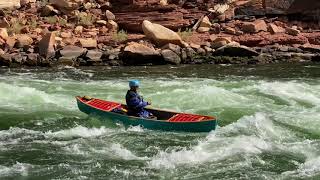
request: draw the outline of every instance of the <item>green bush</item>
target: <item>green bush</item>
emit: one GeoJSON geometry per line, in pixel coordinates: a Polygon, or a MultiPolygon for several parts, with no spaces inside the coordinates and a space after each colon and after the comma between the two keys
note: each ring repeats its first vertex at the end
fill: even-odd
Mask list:
{"type": "Polygon", "coordinates": [[[117,42],[119,42],[126,41],[128,38],[127,32],[123,30],[121,30],[119,31],[114,33],[112,37],[113,40],[117,42]]]}
{"type": "Polygon", "coordinates": [[[45,20],[47,23],[52,24],[56,24],[58,21],[57,17],[53,16],[49,17],[46,17],[45,20]]]}
{"type": "Polygon", "coordinates": [[[9,34],[17,34],[21,33],[21,31],[24,26],[24,25],[21,21],[21,20],[13,18],[14,19],[11,19],[9,24],[8,31],[9,34]]]}
{"type": "Polygon", "coordinates": [[[182,32],[180,28],[178,31],[179,32],[177,32],[182,39],[183,40],[185,41],[189,39],[192,35],[193,34],[192,29],[187,28],[187,29],[183,31],[182,32]]]}
{"type": "Polygon", "coordinates": [[[88,26],[93,25],[94,22],[96,21],[94,16],[90,14],[80,13],[77,18],[78,18],[78,25],[88,26]]]}

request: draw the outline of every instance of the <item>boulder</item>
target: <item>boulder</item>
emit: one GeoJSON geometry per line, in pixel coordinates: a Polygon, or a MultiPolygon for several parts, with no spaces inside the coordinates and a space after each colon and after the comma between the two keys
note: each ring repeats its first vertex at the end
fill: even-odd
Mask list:
{"type": "Polygon", "coordinates": [[[124,48],[123,53],[123,60],[125,64],[135,65],[144,64],[150,64],[148,63],[157,64],[162,64],[161,57],[160,53],[155,50],[154,48],[141,44],[135,42],[131,42],[124,48]]]}
{"type": "Polygon", "coordinates": [[[69,12],[74,11],[72,10],[77,10],[83,2],[82,0],[49,0],[50,4],[51,4],[55,7],[62,11],[69,12]]]}
{"type": "Polygon", "coordinates": [[[144,20],[142,24],[142,28],[144,33],[148,39],[150,39],[156,43],[157,45],[162,46],[166,44],[170,43],[182,46],[183,44],[181,37],[175,32],[163,26],[158,24],[152,23],[150,21],[144,20]]]}
{"type": "Polygon", "coordinates": [[[198,49],[202,47],[198,44],[192,43],[190,43],[190,47],[194,49],[198,49]]]}
{"type": "Polygon", "coordinates": [[[23,57],[21,53],[13,53],[12,56],[12,62],[17,64],[21,64],[20,65],[24,63],[27,59],[28,58],[24,56],[23,57]]]}
{"type": "Polygon", "coordinates": [[[114,32],[117,32],[119,28],[117,23],[116,22],[112,20],[108,20],[107,24],[106,24],[108,29],[114,32]]]}
{"type": "Polygon", "coordinates": [[[91,62],[89,61],[97,62],[101,62],[102,60],[101,58],[103,53],[101,51],[97,50],[88,50],[87,54],[86,55],[87,61],[91,62]]]}
{"type": "Polygon", "coordinates": [[[240,30],[236,30],[235,34],[238,36],[241,35],[245,34],[244,33],[244,32],[240,30]]]}
{"type": "Polygon", "coordinates": [[[231,27],[227,27],[224,29],[225,33],[229,34],[234,35],[236,34],[236,30],[233,28],[231,27]]]}
{"type": "Polygon", "coordinates": [[[33,44],[33,40],[30,36],[25,34],[20,34],[22,35],[18,35],[16,36],[17,42],[17,47],[21,48],[24,47],[29,46],[33,44]]]}
{"type": "Polygon", "coordinates": [[[54,15],[59,14],[59,11],[54,8],[54,7],[50,5],[47,5],[43,7],[41,12],[41,16],[50,16],[54,15]]]}
{"type": "Polygon", "coordinates": [[[224,14],[226,10],[227,11],[228,10],[230,6],[227,4],[218,4],[216,5],[212,8],[209,9],[210,12],[220,15],[224,14]]]}
{"type": "Polygon", "coordinates": [[[12,61],[12,55],[7,53],[3,54],[1,54],[0,57],[0,65],[9,66],[11,65],[12,61]]]}
{"type": "Polygon", "coordinates": [[[196,30],[200,33],[210,32],[208,31],[210,31],[210,28],[208,27],[200,27],[196,30]]]}
{"type": "Polygon", "coordinates": [[[216,55],[223,56],[240,57],[247,57],[258,56],[259,54],[259,53],[252,49],[248,47],[240,45],[239,43],[233,42],[217,49],[216,50],[213,54],[216,55]]]}
{"type": "Polygon", "coordinates": [[[207,46],[204,46],[204,49],[206,52],[208,54],[215,51],[215,50],[207,46]]]}
{"type": "Polygon", "coordinates": [[[54,50],[55,42],[55,33],[51,32],[50,32],[43,36],[43,37],[40,41],[38,47],[39,45],[39,54],[45,58],[46,59],[53,57],[55,54],[55,48],[54,50]]]}
{"type": "Polygon", "coordinates": [[[196,49],[197,54],[202,55],[200,56],[205,56],[206,54],[206,50],[200,47],[201,48],[196,49]]]}
{"type": "Polygon", "coordinates": [[[107,21],[103,20],[97,20],[96,23],[102,25],[107,25],[107,21]]]}
{"type": "Polygon", "coordinates": [[[209,19],[208,16],[204,16],[201,21],[199,27],[204,27],[209,28],[213,25],[212,24],[209,19]]]}
{"type": "Polygon", "coordinates": [[[291,28],[287,27],[286,29],[286,33],[290,35],[296,36],[300,34],[300,31],[299,30],[295,28],[291,28]]]}
{"type": "Polygon", "coordinates": [[[32,66],[36,66],[41,65],[41,57],[40,59],[39,54],[33,53],[28,53],[27,55],[27,59],[25,63],[27,65],[32,66]]]}
{"type": "Polygon", "coordinates": [[[267,25],[264,20],[257,20],[253,22],[247,22],[242,25],[242,31],[246,33],[256,33],[262,31],[267,31],[267,25]]]}
{"type": "Polygon", "coordinates": [[[159,4],[162,6],[167,6],[168,5],[168,1],[166,0],[160,0],[159,4]]]}
{"type": "Polygon", "coordinates": [[[83,38],[79,39],[79,41],[82,47],[85,48],[96,48],[97,46],[97,41],[96,39],[88,38],[83,38]]]}
{"type": "Polygon", "coordinates": [[[211,36],[210,39],[212,42],[226,41],[227,44],[232,42],[232,41],[231,37],[218,36],[220,37],[214,36],[216,37],[211,36]]]}
{"type": "Polygon", "coordinates": [[[61,50],[60,51],[61,56],[58,61],[60,64],[73,66],[74,64],[75,66],[75,60],[76,62],[77,58],[85,54],[86,53],[86,49],[77,46],[69,45],[67,46],[66,46],[61,50]]]}
{"type": "Polygon", "coordinates": [[[162,56],[164,60],[165,61],[171,64],[180,64],[181,60],[179,56],[179,55],[176,54],[176,53],[169,49],[165,49],[161,51],[162,56]]]}
{"type": "Polygon", "coordinates": [[[8,48],[10,50],[14,48],[16,43],[17,42],[15,37],[8,37],[6,40],[6,48],[8,48]]]}
{"type": "Polygon", "coordinates": [[[60,35],[61,38],[71,38],[73,36],[72,32],[68,32],[70,31],[66,32],[61,32],[60,35]]]}
{"type": "Polygon", "coordinates": [[[77,34],[81,34],[83,31],[83,26],[76,26],[74,30],[74,33],[77,34]]]}
{"type": "Polygon", "coordinates": [[[8,37],[7,29],[5,28],[0,28],[0,38],[3,38],[1,39],[6,40],[8,37]]]}
{"type": "Polygon", "coordinates": [[[215,23],[212,25],[212,29],[213,33],[218,34],[221,32],[221,28],[220,24],[216,23],[215,23]]]}
{"type": "Polygon", "coordinates": [[[115,16],[111,11],[107,10],[106,9],[105,15],[106,13],[107,20],[115,20],[115,16]]]}
{"type": "Polygon", "coordinates": [[[181,53],[181,47],[177,45],[169,43],[170,44],[167,44],[161,48],[164,49],[169,49],[176,53],[176,54],[180,55],[181,53]]]}
{"type": "Polygon", "coordinates": [[[211,48],[216,49],[217,49],[224,46],[228,44],[225,40],[221,40],[221,41],[212,42],[211,44],[211,48]]]}
{"type": "Polygon", "coordinates": [[[12,9],[19,8],[21,7],[20,0],[8,0],[10,1],[6,0],[0,0],[0,9],[12,9]]]}
{"type": "Polygon", "coordinates": [[[285,31],[285,29],[281,27],[274,24],[275,23],[270,23],[268,27],[269,32],[273,34],[280,33],[284,33],[285,31]]]}

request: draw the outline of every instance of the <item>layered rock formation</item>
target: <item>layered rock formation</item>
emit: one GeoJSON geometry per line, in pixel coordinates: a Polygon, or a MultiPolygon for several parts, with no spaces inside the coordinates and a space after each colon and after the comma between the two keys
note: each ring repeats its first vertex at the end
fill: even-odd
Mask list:
{"type": "Polygon", "coordinates": [[[247,3],[244,4],[239,7],[236,8],[236,14],[239,15],[250,15],[254,16],[273,15],[297,15],[296,17],[297,19],[306,20],[320,20],[320,1],[318,0],[252,0],[247,3]]]}
{"type": "Polygon", "coordinates": [[[10,9],[1,9],[0,14],[0,65],[11,66],[23,65],[38,66],[70,65],[74,66],[91,65],[109,65],[113,66],[124,65],[177,64],[186,63],[190,64],[209,63],[213,64],[226,63],[250,64],[255,63],[267,63],[283,61],[303,61],[311,61],[320,57],[319,6],[319,0],[177,0],[113,0],[109,1],[101,0],[52,0],[45,2],[30,0],[17,1],[11,0],[7,3],[0,0],[0,8],[5,7],[10,9]]]}

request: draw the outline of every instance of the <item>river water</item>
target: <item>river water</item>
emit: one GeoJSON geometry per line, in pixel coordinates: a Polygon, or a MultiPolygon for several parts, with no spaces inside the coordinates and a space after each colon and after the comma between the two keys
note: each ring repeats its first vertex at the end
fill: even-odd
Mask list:
{"type": "Polygon", "coordinates": [[[125,67],[118,68],[96,67],[81,69],[69,67],[50,69],[0,69],[0,179],[320,179],[320,64],[299,64],[275,65],[246,66],[196,65],[191,66],[125,67]],[[159,108],[217,116],[219,120],[219,128],[209,133],[184,133],[155,131],[136,127],[125,128],[121,125],[109,123],[105,124],[95,117],[89,117],[77,109],[74,95],[85,95],[122,102],[127,89],[127,81],[132,78],[142,80],[141,92],[145,99],[152,100],[153,106],[159,108]]]}

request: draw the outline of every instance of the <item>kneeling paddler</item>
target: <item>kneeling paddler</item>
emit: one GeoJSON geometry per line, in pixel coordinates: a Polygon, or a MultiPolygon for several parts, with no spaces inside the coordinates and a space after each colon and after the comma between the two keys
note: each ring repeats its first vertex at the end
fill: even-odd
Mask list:
{"type": "Polygon", "coordinates": [[[154,118],[154,117],[151,113],[144,109],[147,105],[151,105],[151,103],[149,102],[144,101],[142,97],[139,95],[137,91],[138,91],[140,84],[141,83],[137,80],[131,80],[130,82],[129,80],[129,85],[130,89],[127,91],[126,98],[126,102],[128,109],[128,115],[140,117],[145,118],[154,118]]]}

